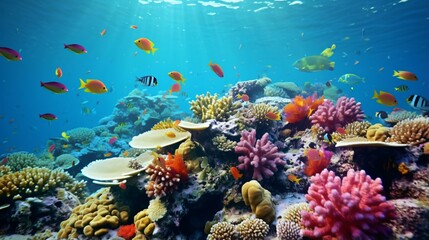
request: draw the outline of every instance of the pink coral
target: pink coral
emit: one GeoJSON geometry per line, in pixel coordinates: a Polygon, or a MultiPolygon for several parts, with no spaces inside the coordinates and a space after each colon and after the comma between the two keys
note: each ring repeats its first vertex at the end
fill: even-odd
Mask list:
{"type": "Polygon", "coordinates": [[[277,170],[277,165],[284,166],[286,162],[281,158],[285,157],[285,154],[278,151],[278,148],[272,143],[268,139],[269,135],[266,133],[258,140],[256,140],[256,132],[254,128],[251,132],[243,131],[241,136],[240,141],[235,148],[235,152],[238,153],[244,154],[243,156],[239,156],[238,159],[241,164],[238,165],[237,168],[247,173],[253,172],[251,177],[260,181],[264,178],[268,178],[272,176],[277,170]]]}
{"type": "Polygon", "coordinates": [[[361,103],[359,102],[357,103],[354,98],[348,98],[343,96],[343,97],[338,98],[336,105],[334,106],[333,101],[327,100],[321,105],[317,109],[310,117],[311,122],[323,128],[328,132],[334,132],[338,127],[343,127],[347,124],[357,121],[362,121],[364,118],[364,114],[361,108],[361,103]]]}
{"type": "Polygon", "coordinates": [[[373,180],[364,171],[356,172],[350,168],[347,174],[342,180],[333,172],[326,169],[311,178],[311,183],[306,198],[309,202],[312,212],[302,211],[302,223],[306,228],[303,232],[304,236],[327,239],[375,239],[381,235],[386,235],[389,229],[383,223],[395,218],[395,207],[386,201],[385,197],[380,194],[383,190],[382,182],[380,178],[373,180]]]}

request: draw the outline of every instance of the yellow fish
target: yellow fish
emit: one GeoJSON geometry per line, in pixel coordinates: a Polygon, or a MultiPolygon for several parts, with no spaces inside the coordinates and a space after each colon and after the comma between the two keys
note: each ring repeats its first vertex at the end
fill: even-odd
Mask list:
{"type": "Polygon", "coordinates": [[[69,135],[68,136],[66,132],[62,132],[61,135],[66,141],[69,141],[70,136],[69,135]]]}
{"type": "Polygon", "coordinates": [[[336,46],[335,44],[331,44],[333,45],[329,48],[327,48],[323,51],[322,52],[320,55],[323,56],[328,57],[328,58],[332,56],[334,54],[333,50],[335,50],[336,46]]]}

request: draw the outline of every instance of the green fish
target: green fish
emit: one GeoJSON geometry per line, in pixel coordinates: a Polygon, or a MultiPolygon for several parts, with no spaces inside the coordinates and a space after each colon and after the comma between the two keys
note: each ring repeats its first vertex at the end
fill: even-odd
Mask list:
{"type": "Polygon", "coordinates": [[[332,62],[328,57],[317,55],[313,56],[310,56],[304,57],[296,61],[293,65],[295,68],[303,72],[316,72],[324,70],[330,70],[330,71],[334,70],[335,62],[332,62]]]}
{"type": "Polygon", "coordinates": [[[365,79],[360,77],[360,76],[353,74],[345,74],[341,76],[338,81],[339,82],[351,85],[353,85],[361,83],[365,83],[365,79]]]}

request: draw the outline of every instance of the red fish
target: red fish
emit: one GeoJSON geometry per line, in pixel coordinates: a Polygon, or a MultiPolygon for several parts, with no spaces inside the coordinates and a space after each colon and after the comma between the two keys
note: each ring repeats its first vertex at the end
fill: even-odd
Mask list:
{"type": "Polygon", "coordinates": [[[233,167],[230,168],[230,171],[232,175],[235,180],[239,180],[243,175],[244,174],[241,174],[237,168],[233,166],[233,167]]]}
{"type": "Polygon", "coordinates": [[[220,77],[223,78],[224,76],[223,70],[222,69],[218,64],[214,63],[213,63],[210,61],[209,65],[214,73],[220,77]]]}
{"type": "Polygon", "coordinates": [[[74,52],[78,54],[88,53],[87,52],[87,50],[82,45],[76,44],[64,44],[64,48],[69,49],[69,50],[74,52]]]}
{"type": "Polygon", "coordinates": [[[55,147],[55,144],[51,144],[53,145],[49,146],[48,151],[50,153],[52,153],[55,149],[56,145],[55,147]]]}
{"type": "Polygon", "coordinates": [[[68,91],[67,87],[63,84],[58,82],[44,82],[40,81],[40,85],[46,89],[47,89],[55,93],[64,93],[68,92],[68,91]]]}
{"type": "Polygon", "coordinates": [[[391,94],[387,92],[381,91],[380,91],[379,95],[374,89],[374,94],[372,98],[373,99],[377,99],[377,101],[375,102],[388,106],[396,106],[398,103],[394,95],[391,94]]]}
{"type": "Polygon", "coordinates": [[[58,78],[61,78],[63,74],[62,70],[59,66],[57,69],[56,67],[55,74],[58,78]]]}
{"type": "Polygon", "coordinates": [[[106,33],[106,29],[103,29],[100,33],[101,36],[104,36],[106,33]]]}
{"type": "Polygon", "coordinates": [[[8,60],[17,61],[21,61],[22,59],[22,58],[18,52],[12,49],[5,47],[0,47],[0,56],[2,56],[6,58],[8,60]]]}
{"type": "Polygon", "coordinates": [[[119,138],[115,137],[111,137],[108,142],[109,145],[113,145],[117,140],[119,138]]]}
{"type": "Polygon", "coordinates": [[[403,80],[415,81],[419,79],[417,77],[414,73],[407,71],[398,71],[394,70],[394,72],[393,76],[403,80]]]}
{"type": "Polygon", "coordinates": [[[347,133],[345,129],[341,127],[339,127],[335,130],[341,135],[343,135],[347,133]]]}
{"type": "Polygon", "coordinates": [[[56,120],[58,119],[57,116],[53,115],[55,114],[49,113],[45,113],[43,114],[39,114],[39,117],[44,119],[47,120],[56,120]]]}
{"type": "Polygon", "coordinates": [[[239,99],[243,100],[245,102],[249,101],[250,99],[248,95],[246,94],[237,94],[236,98],[237,97],[239,99]]]}
{"type": "Polygon", "coordinates": [[[266,118],[270,120],[274,120],[277,121],[281,120],[280,115],[280,113],[279,112],[275,113],[271,111],[270,111],[266,114],[266,118]]]}
{"type": "Polygon", "coordinates": [[[176,83],[172,85],[169,91],[170,96],[173,92],[179,92],[181,88],[181,85],[178,83],[176,83]]]}
{"type": "Polygon", "coordinates": [[[137,29],[139,27],[135,25],[131,25],[130,28],[135,29],[137,29]]]}
{"type": "Polygon", "coordinates": [[[126,190],[126,185],[124,181],[122,182],[120,182],[118,186],[122,189],[125,190],[126,190]]]}
{"type": "Polygon", "coordinates": [[[6,164],[8,161],[8,157],[5,157],[1,160],[0,165],[6,165],[6,164]]]}

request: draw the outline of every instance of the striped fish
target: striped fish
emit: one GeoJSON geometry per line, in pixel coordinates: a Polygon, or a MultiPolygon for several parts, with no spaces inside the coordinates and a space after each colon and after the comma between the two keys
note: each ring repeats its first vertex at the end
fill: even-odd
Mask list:
{"type": "Polygon", "coordinates": [[[412,94],[414,95],[409,96],[406,100],[409,104],[409,105],[415,109],[421,110],[424,111],[429,111],[429,101],[423,97],[418,95],[412,94]]]}
{"type": "Polygon", "coordinates": [[[149,86],[157,86],[158,82],[156,78],[157,77],[151,76],[143,76],[145,77],[140,77],[136,79],[136,80],[140,82],[144,85],[149,86]]]}
{"type": "Polygon", "coordinates": [[[406,85],[401,85],[399,86],[398,86],[394,88],[396,90],[394,91],[403,92],[408,91],[409,87],[406,85]]]}

